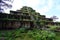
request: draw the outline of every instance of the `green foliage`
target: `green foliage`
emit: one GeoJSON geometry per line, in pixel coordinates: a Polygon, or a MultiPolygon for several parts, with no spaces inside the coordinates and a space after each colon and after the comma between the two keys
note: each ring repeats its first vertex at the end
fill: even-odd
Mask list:
{"type": "Polygon", "coordinates": [[[49,29],[49,30],[54,31],[58,31],[58,30],[60,27],[60,26],[52,25],[48,25],[49,29]]]}
{"type": "Polygon", "coordinates": [[[29,37],[35,38],[33,39],[35,40],[55,40],[55,34],[51,32],[43,30],[42,31],[38,30],[33,31],[35,30],[31,31],[28,31],[27,35],[28,33],[29,37]]]}
{"type": "Polygon", "coordinates": [[[60,40],[60,32],[55,32],[56,34],[56,39],[54,40],[60,40]]]}
{"type": "MultiPolygon", "coordinates": [[[[22,28],[18,29],[17,29],[13,31],[4,31],[4,37],[6,37],[6,40],[21,40],[19,39],[24,40],[31,40],[29,39],[34,40],[55,40],[55,34],[54,33],[49,31],[36,29],[30,30],[27,31],[26,29],[22,28]]],[[[2,31],[0,34],[0,37],[2,37],[2,33],[1,35],[2,31]]]]}

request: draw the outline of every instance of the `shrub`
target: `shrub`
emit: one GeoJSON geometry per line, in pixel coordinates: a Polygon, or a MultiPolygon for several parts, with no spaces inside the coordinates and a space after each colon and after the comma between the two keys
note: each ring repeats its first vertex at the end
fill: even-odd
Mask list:
{"type": "MultiPolygon", "coordinates": [[[[15,38],[20,38],[23,39],[23,40],[26,39],[27,40],[28,37],[29,39],[32,38],[33,40],[55,40],[55,34],[52,32],[51,31],[46,31],[46,30],[39,30],[39,29],[28,30],[28,31],[26,29],[23,28],[17,29],[11,32],[11,31],[10,32],[8,31],[8,32],[5,32],[3,34],[4,37],[8,37],[6,38],[7,40],[15,40],[15,38]]],[[[2,35],[0,35],[1,37],[2,35]]],[[[1,34],[1,33],[0,33],[1,34]]]]}
{"type": "Polygon", "coordinates": [[[37,30],[33,31],[35,30],[31,31],[28,31],[27,35],[28,33],[29,37],[34,38],[34,40],[54,40],[55,38],[55,34],[52,32],[44,30],[41,31],[37,30]]]}

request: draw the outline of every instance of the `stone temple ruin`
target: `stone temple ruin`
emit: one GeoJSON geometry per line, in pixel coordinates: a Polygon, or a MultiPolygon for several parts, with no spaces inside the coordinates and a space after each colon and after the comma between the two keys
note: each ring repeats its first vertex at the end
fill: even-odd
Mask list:
{"type": "Polygon", "coordinates": [[[45,15],[40,15],[40,13],[36,12],[36,11],[29,7],[23,6],[25,7],[21,8],[21,10],[14,11],[10,11],[9,15],[8,13],[0,13],[0,29],[14,29],[23,27],[28,29],[35,28],[39,28],[46,27],[48,25],[60,25],[60,23],[58,22],[53,22],[53,19],[49,18],[46,18],[45,15]]]}

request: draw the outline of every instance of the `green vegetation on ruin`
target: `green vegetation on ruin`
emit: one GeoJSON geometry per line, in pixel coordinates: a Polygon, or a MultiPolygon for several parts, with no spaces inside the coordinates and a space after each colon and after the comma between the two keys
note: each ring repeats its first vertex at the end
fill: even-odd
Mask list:
{"type": "Polygon", "coordinates": [[[29,15],[32,19],[29,20],[29,19],[23,19],[21,18],[21,19],[18,18],[18,19],[10,19],[10,18],[0,19],[0,20],[17,20],[17,21],[22,21],[23,20],[23,21],[32,21],[34,23],[35,26],[34,26],[34,28],[32,28],[30,31],[29,29],[25,29],[25,28],[18,28],[18,29],[13,29],[13,30],[0,30],[0,40],[2,39],[5,39],[5,40],[60,40],[60,32],[55,32],[57,28],[60,28],[59,26],[56,25],[50,25],[50,24],[48,24],[48,23],[53,22],[53,20],[48,20],[48,19],[46,19],[45,15],[40,15],[40,13],[36,12],[34,9],[31,8],[31,7],[24,6],[23,8],[21,8],[21,10],[20,10],[22,13],[26,13],[29,14],[29,15]],[[47,26],[46,28],[45,26],[47,26]],[[47,28],[48,26],[49,28],[47,28]],[[43,29],[43,28],[45,28],[43,29]],[[46,23],[47,23],[47,24],[46,23]],[[48,24],[48,25],[47,25],[48,24]],[[48,29],[48,30],[47,30],[48,29]]]}

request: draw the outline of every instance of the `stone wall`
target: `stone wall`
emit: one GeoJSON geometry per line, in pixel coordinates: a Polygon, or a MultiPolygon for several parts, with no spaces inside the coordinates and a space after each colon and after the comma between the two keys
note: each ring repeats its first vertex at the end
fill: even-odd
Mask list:
{"type": "Polygon", "coordinates": [[[15,29],[20,27],[20,22],[16,21],[0,21],[0,29],[15,29]]]}

